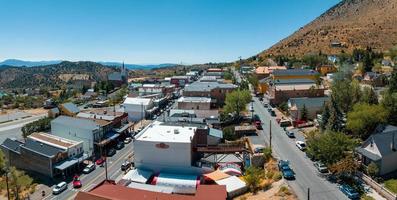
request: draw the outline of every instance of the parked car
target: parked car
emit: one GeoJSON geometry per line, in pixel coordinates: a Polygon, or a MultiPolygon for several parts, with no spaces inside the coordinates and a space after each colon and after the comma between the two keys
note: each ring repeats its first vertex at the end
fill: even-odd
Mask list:
{"type": "Polygon", "coordinates": [[[280,160],[278,163],[278,167],[280,171],[281,172],[283,177],[288,180],[292,180],[295,179],[295,174],[292,169],[291,169],[289,165],[289,161],[287,160],[280,160]]]}
{"type": "Polygon", "coordinates": [[[109,157],[113,156],[116,152],[116,150],[112,148],[108,150],[107,153],[108,158],[109,157]]]}
{"type": "Polygon", "coordinates": [[[264,103],[263,106],[266,108],[269,106],[268,103],[264,103]]]}
{"type": "Polygon", "coordinates": [[[262,125],[261,121],[256,121],[255,120],[254,125],[256,128],[256,129],[260,130],[264,129],[262,127],[262,125]]]}
{"type": "Polygon", "coordinates": [[[80,179],[78,175],[75,175],[73,178],[73,182],[72,183],[74,188],[78,188],[82,187],[82,184],[80,179]]]}
{"type": "Polygon", "coordinates": [[[290,138],[294,138],[295,136],[293,132],[291,131],[286,130],[285,132],[288,137],[290,138]]]}
{"type": "Polygon", "coordinates": [[[131,137],[127,137],[126,139],[125,137],[124,144],[129,144],[132,140],[132,138],[131,137]]]}
{"type": "Polygon", "coordinates": [[[301,141],[297,140],[299,141],[296,141],[296,145],[298,148],[299,149],[302,151],[304,151],[306,149],[306,145],[305,142],[301,141]]]}
{"type": "Polygon", "coordinates": [[[326,165],[321,162],[317,161],[319,162],[314,162],[314,165],[317,170],[321,173],[327,173],[328,171],[328,169],[326,165]]]}
{"type": "Polygon", "coordinates": [[[272,117],[276,117],[276,114],[274,110],[272,109],[270,113],[270,114],[272,117]]]}
{"type": "Polygon", "coordinates": [[[53,188],[53,189],[52,191],[54,195],[60,194],[62,192],[67,189],[67,184],[66,182],[62,182],[58,184],[53,188]]]}
{"type": "Polygon", "coordinates": [[[121,168],[122,171],[125,171],[131,167],[131,163],[127,161],[126,161],[122,163],[121,168]]]}
{"type": "Polygon", "coordinates": [[[122,150],[120,149],[124,148],[124,143],[121,141],[119,141],[116,145],[116,149],[118,150],[122,150]]]}
{"type": "Polygon", "coordinates": [[[342,184],[339,188],[349,199],[359,199],[360,197],[359,193],[350,186],[346,184],[342,184]]]}
{"type": "Polygon", "coordinates": [[[88,165],[83,169],[83,173],[88,174],[94,170],[95,170],[96,167],[95,164],[92,163],[88,165]]]}
{"type": "Polygon", "coordinates": [[[100,159],[96,160],[95,164],[96,162],[96,165],[101,165],[106,161],[102,158],[98,158],[100,159]]]}

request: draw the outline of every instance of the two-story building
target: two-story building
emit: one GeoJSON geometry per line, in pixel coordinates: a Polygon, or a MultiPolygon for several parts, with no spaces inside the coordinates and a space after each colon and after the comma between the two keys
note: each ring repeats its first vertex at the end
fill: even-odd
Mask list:
{"type": "Polygon", "coordinates": [[[183,96],[188,97],[208,97],[212,99],[212,102],[218,106],[223,105],[226,97],[226,94],[236,89],[237,87],[236,85],[232,84],[223,83],[215,82],[195,82],[186,86],[183,92],[183,96]]]}
{"type": "Polygon", "coordinates": [[[5,155],[8,159],[11,166],[15,166],[17,168],[51,177],[64,176],[75,173],[78,169],[78,165],[84,161],[89,156],[84,154],[83,145],[83,141],[79,141],[71,140],[45,133],[34,133],[28,136],[24,142],[8,138],[1,144],[1,148],[5,155]]]}
{"type": "Polygon", "coordinates": [[[207,97],[180,97],[177,101],[177,108],[180,109],[203,110],[210,110],[211,106],[211,98],[207,97]]]}

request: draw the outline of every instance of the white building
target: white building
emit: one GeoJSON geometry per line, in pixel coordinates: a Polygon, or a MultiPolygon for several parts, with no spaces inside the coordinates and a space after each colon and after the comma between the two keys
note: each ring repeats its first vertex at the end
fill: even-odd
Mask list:
{"type": "Polygon", "coordinates": [[[190,110],[188,109],[195,110],[210,110],[211,104],[211,98],[205,97],[180,97],[177,101],[178,105],[178,109],[183,109],[190,110]]]}
{"type": "Polygon", "coordinates": [[[153,100],[149,98],[141,98],[137,97],[135,98],[127,97],[124,102],[123,105],[123,106],[125,110],[128,114],[128,117],[130,121],[138,121],[144,118],[145,118],[148,113],[147,111],[152,109],[154,107],[153,100]]]}
{"type": "Polygon", "coordinates": [[[68,139],[76,141],[83,141],[83,149],[85,153],[89,156],[93,155],[94,149],[94,143],[99,142],[103,135],[103,130],[101,126],[94,121],[89,119],[69,117],[67,116],[60,116],[55,119],[51,121],[51,134],[68,139]]]}
{"type": "Polygon", "coordinates": [[[165,171],[169,172],[186,173],[200,173],[201,169],[193,167],[194,157],[192,151],[192,141],[198,128],[190,125],[182,126],[168,124],[156,121],[136,135],[133,148],[134,154],[134,160],[136,168],[149,169],[156,173],[165,171]]]}

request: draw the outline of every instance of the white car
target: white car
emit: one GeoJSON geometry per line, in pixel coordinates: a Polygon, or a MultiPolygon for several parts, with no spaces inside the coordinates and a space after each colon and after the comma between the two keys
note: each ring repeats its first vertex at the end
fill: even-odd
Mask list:
{"type": "Polygon", "coordinates": [[[66,182],[62,182],[58,184],[53,188],[53,194],[59,194],[65,190],[67,189],[67,184],[66,182]]]}
{"type": "Polygon", "coordinates": [[[96,167],[95,164],[94,165],[93,163],[88,165],[83,169],[83,173],[88,174],[94,170],[95,170],[96,167]]]}
{"type": "Polygon", "coordinates": [[[132,141],[131,137],[127,137],[126,139],[125,137],[124,143],[127,144],[131,142],[132,141]]]}
{"type": "Polygon", "coordinates": [[[302,151],[304,151],[306,149],[306,145],[305,142],[301,141],[296,141],[296,145],[298,148],[299,149],[302,151]]]}

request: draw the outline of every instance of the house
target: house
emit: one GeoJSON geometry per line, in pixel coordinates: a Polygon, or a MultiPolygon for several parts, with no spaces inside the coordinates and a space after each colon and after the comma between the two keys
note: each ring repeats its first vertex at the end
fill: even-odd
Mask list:
{"type": "Polygon", "coordinates": [[[128,113],[128,117],[129,121],[133,121],[134,122],[139,121],[150,115],[153,111],[154,105],[153,101],[151,98],[131,97],[127,97],[123,103],[124,111],[128,113]]]}
{"type": "Polygon", "coordinates": [[[258,80],[260,80],[270,76],[272,74],[273,70],[287,70],[287,67],[285,66],[260,66],[255,69],[255,74],[258,80]]]}
{"type": "Polygon", "coordinates": [[[34,133],[26,138],[25,142],[21,142],[16,140],[7,138],[1,145],[1,148],[9,161],[11,166],[28,171],[41,174],[50,177],[50,178],[70,175],[76,172],[78,167],[88,156],[84,154],[82,141],[74,141],[44,133],[34,133]]]}
{"type": "Polygon", "coordinates": [[[79,118],[75,117],[64,116],[60,116],[55,119],[51,121],[51,134],[54,135],[71,140],[78,141],[83,141],[83,150],[89,157],[94,156],[100,156],[103,147],[111,140],[115,139],[120,135],[109,131],[112,129],[110,122],[104,120],[96,119],[79,118]]]}
{"type": "Polygon", "coordinates": [[[337,72],[337,68],[333,65],[322,65],[317,67],[316,66],[316,71],[320,73],[323,76],[327,75],[328,73],[332,73],[337,72]]]}
{"type": "Polygon", "coordinates": [[[180,97],[177,101],[177,108],[180,109],[187,109],[196,110],[210,110],[211,106],[211,98],[207,97],[180,97]]]}
{"type": "Polygon", "coordinates": [[[393,172],[397,170],[397,126],[387,125],[385,126],[378,126],[375,132],[366,140],[363,143],[360,147],[356,148],[356,151],[359,155],[361,161],[363,165],[367,166],[371,163],[377,164],[379,171],[379,175],[385,175],[389,173],[393,172]]]}
{"type": "Polygon", "coordinates": [[[209,68],[205,71],[210,72],[223,72],[225,71],[221,68],[209,68]]]}
{"type": "Polygon", "coordinates": [[[171,76],[170,83],[174,85],[176,86],[174,87],[183,87],[187,84],[190,83],[190,76],[173,76],[172,78],[171,76]]]}
{"type": "Polygon", "coordinates": [[[225,98],[226,98],[226,94],[236,89],[237,87],[236,85],[232,84],[223,83],[215,82],[195,82],[186,86],[183,92],[183,96],[188,97],[207,97],[211,98],[213,103],[219,106],[224,104],[225,98]]]}
{"type": "Polygon", "coordinates": [[[313,80],[307,79],[281,79],[270,83],[268,91],[266,93],[265,97],[267,97],[270,103],[275,105],[279,104],[283,102],[287,102],[290,98],[305,97],[323,97],[325,89],[322,85],[317,85],[313,80]]]}
{"type": "Polygon", "coordinates": [[[59,107],[60,113],[61,115],[72,116],[76,116],[79,111],[80,113],[80,109],[74,104],[69,102],[70,103],[65,103],[60,105],[59,107]]]}
{"type": "Polygon", "coordinates": [[[253,73],[254,69],[254,67],[252,66],[241,66],[239,71],[240,71],[241,74],[249,74],[253,73]]]}
{"type": "Polygon", "coordinates": [[[382,87],[386,85],[387,79],[385,75],[384,74],[380,74],[373,72],[366,72],[362,80],[363,83],[371,85],[375,87],[382,87]]]}
{"type": "Polygon", "coordinates": [[[301,120],[301,116],[302,112],[304,106],[305,107],[307,111],[307,118],[311,120],[315,118],[317,113],[321,113],[324,105],[329,99],[329,97],[316,97],[312,98],[306,97],[302,97],[298,98],[290,98],[288,101],[288,110],[292,119],[292,120],[297,121],[301,120]]]}
{"type": "Polygon", "coordinates": [[[51,109],[48,111],[48,117],[53,118],[55,118],[59,116],[60,114],[60,110],[56,107],[51,109]]]}

